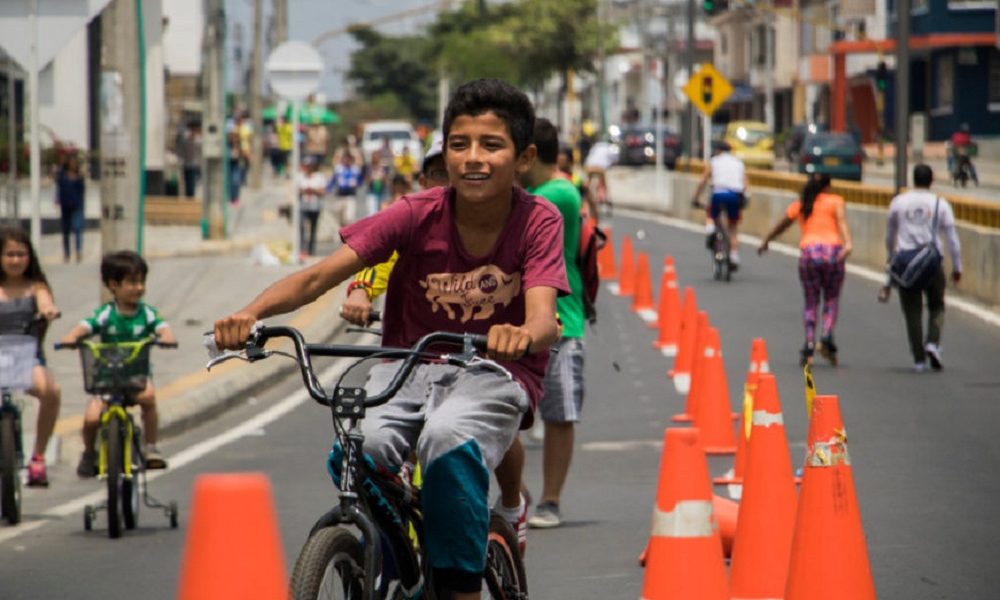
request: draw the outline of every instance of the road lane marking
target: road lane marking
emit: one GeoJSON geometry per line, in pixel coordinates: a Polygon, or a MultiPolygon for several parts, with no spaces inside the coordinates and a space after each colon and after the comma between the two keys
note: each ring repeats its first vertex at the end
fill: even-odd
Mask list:
{"type": "MultiPolygon", "coordinates": [[[[175,471],[223,447],[244,437],[258,436],[264,427],[284,416],[311,398],[305,389],[300,388],[288,397],[253,417],[230,429],[198,443],[168,457],[171,469],[147,472],[146,481],[152,483],[162,476],[175,471]]],[[[44,511],[37,520],[25,522],[15,527],[0,531],[0,544],[60,519],[82,511],[86,505],[97,504],[106,498],[106,490],[101,489],[88,493],[44,511]]],[[[347,358],[340,358],[318,376],[320,380],[331,380],[353,359],[347,358]]]]}
{"type": "MultiPolygon", "coordinates": [[[[1000,314],[946,291],[946,304],[996,327],[1000,327],[1000,314]]],[[[616,212],[632,218],[652,220],[658,223],[696,233],[704,234],[704,226],[672,217],[624,208],[616,208],[616,212]]],[[[885,282],[885,273],[874,269],[849,263],[846,267],[848,273],[876,283],[881,284],[885,282]]],[[[778,242],[772,242],[768,245],[770,250],[797,259],[799,255],[799,248],[778,242]]],[[[739,242],[755,248],[760,244],[761,238],[743,233],[739,233],[739,242]]]]}

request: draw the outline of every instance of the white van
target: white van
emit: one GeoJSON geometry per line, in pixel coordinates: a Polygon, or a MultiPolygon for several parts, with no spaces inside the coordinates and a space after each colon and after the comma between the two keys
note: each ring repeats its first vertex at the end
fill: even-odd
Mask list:
{"type": "Polygon", "coordinates": [[[381,148],[385,139],[389,140],[393,153],[398,156],[402,153],[404,147],[408,148],[418,169],[422,159],[422,145],[412,125],[405,121],[373,121],[364,126],[361,141],[361,147],[366,163],[370,164],[372,153],[381,148]]]}

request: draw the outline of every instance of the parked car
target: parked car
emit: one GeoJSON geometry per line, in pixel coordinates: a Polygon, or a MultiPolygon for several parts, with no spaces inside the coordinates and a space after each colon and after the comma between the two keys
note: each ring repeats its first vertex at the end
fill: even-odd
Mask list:
{"type": "Polygon", "coordinates": [[[382,147],[384,140],[388,139],[393,153],[398,156],[402,153],[404,147],[408,148],[417,166],[421,164],[423,153],[423,147],[412,125],[405,121],[373,121],[364,126],[361,139],[361,147],[366,163],[370,163],[374,152],[382,147]]]}
{"type": "Polygon", "coordinates": [[[773,168],[775,158],[774,149],[774,138],[772,133],[765,123],[756,121],[733,121],[728,124],[724,139],[730,146],[734,155],[738,157],[749,167],[765,168],[769,169],[773,168]]]}
{"type": "Polygon", "coordinates": [[[821,123],[800,123],[793,126],[786,136],[784,147],[785,156],[792,168],[798,161],[803,142],[808,135],[826,132],[826,127],[821,123]]]}
{"type": "Polygon", "coordinates": [[[861,181],[863,156],[862,149],[852,135],[845,133],[817,133],[808,136],[804,139],[798,161],[798,172],[806,174],[819,173],[827,173],[833,178],[861,181]]]}
{"type": "MultiPolygon", "coordinates": [[[[650,126],[640,126],[626,129],[621,133],[619,141],[619,164],[626,165],[638,165],[655,164],[655,128],[650,126]]],[[[671,169],[675,168],[677,160],[681,154],[682,147],[680,137],[669,128],[663,127],[662,161],[664,165],[671,169]]]]}

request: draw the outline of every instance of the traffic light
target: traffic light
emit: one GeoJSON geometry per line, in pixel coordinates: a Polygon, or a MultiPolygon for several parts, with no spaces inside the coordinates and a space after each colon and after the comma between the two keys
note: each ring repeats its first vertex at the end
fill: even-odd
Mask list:
{"type": "Polygon", "coordinates": [[[705,75],[701,77],[701,92],[703,104],[709,107],[712,103],[713,97],[713,79],[711,75],[705,75]]]}
{"type": "Polygon", "coordinates": [[[876,72],[875,81],[877,90],[881,92],[885,92],[888,85],[888,74],[887,67],[884,61],[879,61],[876,72]]]}
{"type": "Polygon", "coordinates": [[[728,9],[729,0],[702,0],[701,4],[703,12],[708,16],[714,16],[719,13],[728,9]]]}

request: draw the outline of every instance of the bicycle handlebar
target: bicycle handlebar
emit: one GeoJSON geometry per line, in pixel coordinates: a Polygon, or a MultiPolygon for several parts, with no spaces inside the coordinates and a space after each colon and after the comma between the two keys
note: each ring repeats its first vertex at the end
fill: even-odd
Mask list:
{"type": "MultiPolygon", "coordinates": [[[[246,342],[245,359],[251,362],[269,357],[273,352],[264,349],[264,345],[269,339],[286,338],[291,340],[295,351],[293,357],[299,365],[304,383],[311,397],[319,403],[331,407],[335,405],[336,399],[327,395],[318,382],[311,361],[311,356],[342,357],[403,359],[403,363],[385,390],[366,398],[363,404],[366,408],[384,404],[398,392],[419,360],[438,359],[457,366],[468,366],[477,362],[488,363],[504,371],[509,377],[509,372],[498,364],[484,359],[476,362],[475,351],[485,351],[487,346],[487,336],[467,333],[436,332],[425,335],[411,348],[402,348],[356,345],[327,345],[307,343],[299,330],[289,326],[266,326],[259,324],[246,342]],[[444,354],[426,351],[430,346],[439,344],[453,345],[462,347],[462,352],[457,355],[444,354]]],[[[241,357],[235,352],[214,357],[207,366],[208,370],[215,365],[235,357],[241,357]]]]}
{"type": "MultiPolygon", "coordinates": [[[[54,342],[54,350],[73,350],[78,349],[85,344],[85,338],[73,343],[54,342]]],[[[138,342],[128,342],[131,343],[140,343],[144,342],[149,345],[162,348],[175,349],[179,347],[178,342],[162,342],[155,339],[149,340],[141,340],[138,342]]]]}

